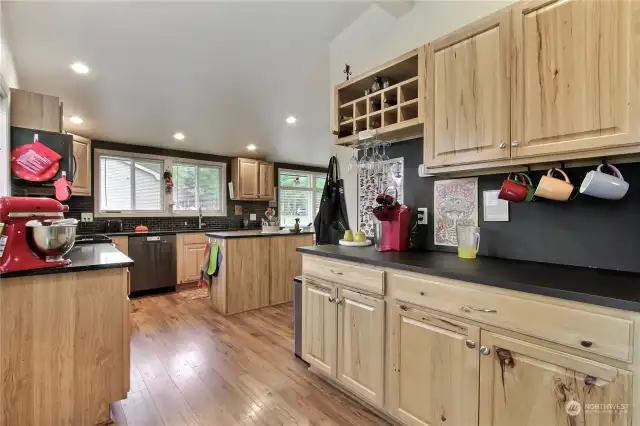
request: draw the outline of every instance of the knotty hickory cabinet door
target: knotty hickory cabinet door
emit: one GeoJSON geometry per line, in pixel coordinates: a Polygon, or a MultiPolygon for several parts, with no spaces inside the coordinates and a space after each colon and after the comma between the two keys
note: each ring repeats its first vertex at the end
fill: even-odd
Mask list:
{"type": "Polygon", "coordinates": [[[516,78],[512,79],[512,157],[528,157],[625,146],[640,142],[640,129],[635,119],[638,108],[638,74],[637,51],[639,47],[637,30],[640,8],[636,0],[547,0],[517,3],[513,9],[513,40],[512,71],[516,78]]]}
{"type": "Polygon", "coordinates": [[[510,15],[508,11],[495,14],[467,26],[428,45],[426,61],[427,67],[425,138],[425,164],[429,167],[436,167],[504,159],[510,158],[509,129],[509,79],[510,15]]]}
{"type": "Polygon", "coordinates": [[[555,426],[576,425],[629,426],[631,417],[631,386],[632,376],[630,372],[583,358],[549,349],[530,343],[482,330],[482,344],[480,390],[480,415],[479,426],[555,426]]]}
{"type": "Polygon", "coordinates": [[[391,414],[411,426],[458,425],[476,425],[478,421],[479,342],[480,333],[477,327],[404,306],[395,304],[390,307],[391,341],[391,356],[389,361],[390,381],[388,400],[391,414]]]}
{"type": "Polygon", "coordinates": [[[302,358],[312,366],[318,369],[325,374],[335,377],[336,358],[337,354],[336,346],[337,342],[337,304],[335,303],[336,291],[335,287],[317,283],[305,277],[303,285],[302,310],[302,358]]]}
{"type": "Polygon", "coordinates": [[[381,407],[384,402],[384,333],[385,327],[384,300],[345,289],[339,287],[337,303],[338,307],[338,342],[337,379],[345,386],[376,405],[381,407]]]}

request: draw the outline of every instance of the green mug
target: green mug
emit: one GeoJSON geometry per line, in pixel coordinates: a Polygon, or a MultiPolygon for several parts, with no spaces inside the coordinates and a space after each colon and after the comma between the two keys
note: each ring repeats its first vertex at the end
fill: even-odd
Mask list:
{"type": "Polygon", "coordinates": [[[527,195],[524,201],[529,202],[533,201],[536,189],[535,185],[533,185],[531,178],[525,173],[516,173],[516,175],[522,177],[526,182],[524,183],[515,179],[509,179],[518,183],[523,184],[527,187],[527,195]]]}

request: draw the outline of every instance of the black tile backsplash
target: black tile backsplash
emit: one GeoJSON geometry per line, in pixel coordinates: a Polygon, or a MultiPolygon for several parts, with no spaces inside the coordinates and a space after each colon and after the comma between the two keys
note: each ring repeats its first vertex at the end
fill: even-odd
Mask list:
{"type": "MultiPolygon", "coordinates": [[[[150,231],[165,230],[175,230],[198,228],[198,216],[194,216],[148,217],[117,217],[101,218],[95,217],[93,222],[85,223],[81,222],[78,227],[78,233],[99,233],[105,231],[105,221],[109,219],[119,219],[123,221],[123,232],[133,231],[136,225],[146,225],[150,231]]],[[[258,228],[262,225],[260,220],[269,206],[269,201],[238,201],[227,198],[227,217],[214,217],[204,216],[203,221],[207,229],[223,230],[233,228],[240,228],[244,226],[244,221],[249,219],[250,214],[256,214],[258,220],[249,222],[249,228],[258,228]],[[235,215],[235,209],[237,205],[242,206],[242,215],[235,215]]],[[[222,162],[227,165],[227,183],[231,180],[231,157],[160,148],[103,141],[92,140],[92,149],[99,149],[193,159],[208,161],[222,162]]],[[[67,216],[80,220],[82,212],[94,212],[94,196],[73,196],[63,203],[71,207],[67,216]]],[[[321,167],[280,163],[275,163],[274,170],[274,182],[277,182],[277,175],[279,168],[286,168],[313,171],[326,171],[321,167]]],[[[18,185],[12,185],[12,193],[18,196],[25,195],[18,185]]],[[[94,164],[92,169],[95,173],[96,168],[94,164]]]]}
{"type": "MultiPolygon", "coordinates": [[[[510,222],[485,222],[483,217],[482,192],[488,190],[499,190],[507,173],[478,176],[479,204],[478,214],[481,231],[480,254],[486,256],[636,272],[640,272],[638,257],[640,250],[640,163],[616,164],[631,188],[622,200],[613,201],[578,195],[574,201],[562,202],[539,199],[531,203],[509,203],[510,222]]],[[[390,158],[403,157],[405,170],[404,185],[404,202],[415,211],[420,207],[427,207],[429,211],[428,226],[421,226],[417,240],[419,248],[441,251],[456,251],[451,247],[433,245],[434,181],[447,178],[422,178],[418,176],[418,167],[423,161],[423,139],[391,144],[387,151],[390,158]]],[[[586,173],[595,167],[566,168],[567,174],[574,185],[579,186],[586,173]]],[[[529,174],[537,182],[546,171],[534,171],[529,174]]]]}

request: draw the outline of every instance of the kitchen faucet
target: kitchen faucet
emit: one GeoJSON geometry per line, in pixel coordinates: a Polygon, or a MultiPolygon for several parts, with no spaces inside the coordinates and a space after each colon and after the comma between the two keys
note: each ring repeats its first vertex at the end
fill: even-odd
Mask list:
{"type": "Polygon", "coordinates": [[[199,229],[202,229],[203,225],[204,227],[202,212],[202,206],[201,203],[198,207],[198,209],[199,229]]]}

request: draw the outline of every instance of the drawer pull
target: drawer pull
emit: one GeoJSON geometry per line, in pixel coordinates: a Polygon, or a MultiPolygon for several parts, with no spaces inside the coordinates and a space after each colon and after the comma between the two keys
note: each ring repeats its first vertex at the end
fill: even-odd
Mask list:
{"type": "Polygon", "coordinates": [[[466,305],[462,307],[462,311],[469,312],[475,311],[476,312],[493,313],[497,313],[497,310],[491,309],[483,309],[474,307],[469,305],[466,305]]]}
{"type": "Polygon", "coordinates": [[[400,305],[399,308],[404,311],[407,311],[408,309],[408,307],[404,305],[400,305]]]}
{"type": "Polygon", "coordinates": [[[336,275],[343,275],[343,273],[341,272],[337,272],[333,270],[329,269],[330,272],[336,275]]]}
{"type": "Polygon", "coordinates": [[[584,340],[580,342],[583,347],[588,348],[592,347],[593,343],[592,341],[586,341],[584,340]]]}
{"type": "Polygon", "coordinates": [[[466,344],[467,347],[471,349],[475,348],[476,344],[474,341],[470,340],[466,340],[465,344],[466,344]]]}
{"type": "Polygon", "coordinates": [[[334,297],[330,296],[329,295],[328,300],[329,302],[333,303],[336,299],[334,297]]]}

